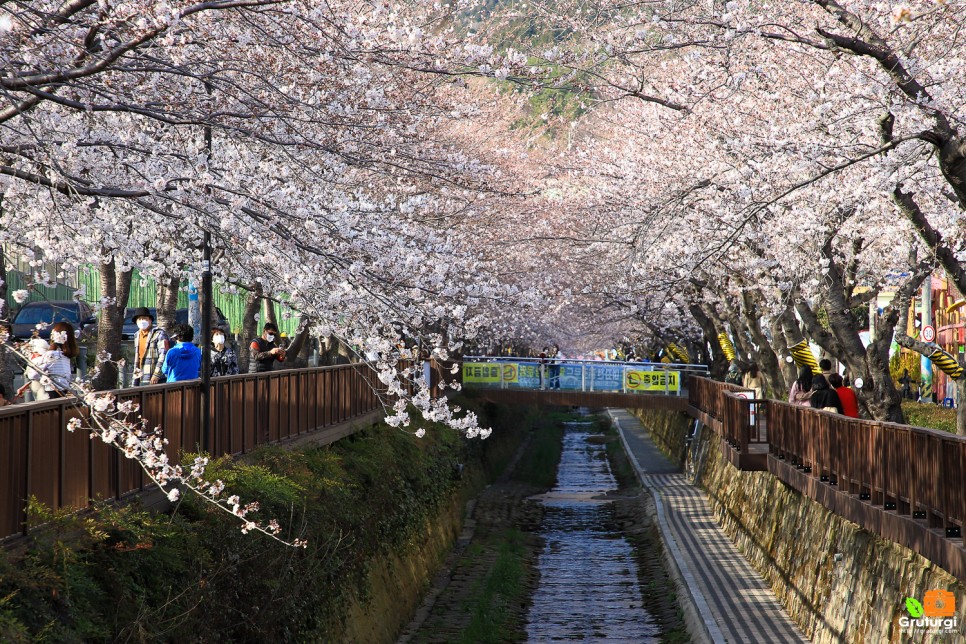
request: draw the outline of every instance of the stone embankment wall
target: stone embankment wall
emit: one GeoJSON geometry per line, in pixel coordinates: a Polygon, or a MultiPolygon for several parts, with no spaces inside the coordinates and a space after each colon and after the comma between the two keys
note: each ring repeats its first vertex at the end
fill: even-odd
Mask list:
{"type": "Polygon", "coordinates": [[[454,497],[451,503],[432,521],[426,523],[424,532],[416,543],[403,554],[389,553],[369,563],[369,591],[366,602],[355,601],[349,608],[343,642],[394,642],[400,630],[409,620],[422,598],[431,579],[452,547],[461,530],[462,518],[462,506],[461,499],[454,497]]]}
{"type": "MultiPolygon", "coordinates": [[[[767,472],[740,472],[720,452],[720,441],[709,428],[704,428],[699,438],[696,479],[706,491],[718,522],[771,586],[789,614],[813,642],[897,643],[916,642],[966,642],[966,587],[954,577],[915,552],[871,534],[806,497],[767,472]],[[929,590],[946,590],[955,594],[957,626],[945,634],[911,630],[900,625],[900,619],[909,616],[904,602],[908,596],[922,601],[929,590]]],[[[683,414],[650,411],[638,414],[658,445],[670,455],[684,461],[689,418],[683,414]]]]}

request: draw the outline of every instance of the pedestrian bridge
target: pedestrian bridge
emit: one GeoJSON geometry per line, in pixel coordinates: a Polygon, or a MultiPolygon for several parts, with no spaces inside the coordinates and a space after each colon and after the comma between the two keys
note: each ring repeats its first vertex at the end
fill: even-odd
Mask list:
{"type": "Polygon", "coordinates": [[[598,407],[642,408],[686,411],[688,407],[687,384],[692,376],[707,376],[707,366],[701,365],[666,363],[605,361],[564,359],[560,360],[531,358],[467,356],[462,363],[461,378],[464,389],[475,391],[479,397],[498,403],[598,407]]]}

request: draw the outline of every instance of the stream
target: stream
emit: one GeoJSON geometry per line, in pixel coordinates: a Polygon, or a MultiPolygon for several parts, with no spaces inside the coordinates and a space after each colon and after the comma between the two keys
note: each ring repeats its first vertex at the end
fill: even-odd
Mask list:
{"type": "Polygon", "coordinates": [[[564,444],[555,489],[539,497],[547,508],[541,531],[546,545],[539,559],[540,584],[533,598],[527,621],[527,633],[530,641],[539,642],[572,640],[645,643],[659,641],[659,627],[642,605],[642,594],[632,547],[620,533],[608,528],[610,503],[601,497],[618,489],[618,484],[609,467],[604,446],[590,442],[589,423],[565,423],[564,444]]]}

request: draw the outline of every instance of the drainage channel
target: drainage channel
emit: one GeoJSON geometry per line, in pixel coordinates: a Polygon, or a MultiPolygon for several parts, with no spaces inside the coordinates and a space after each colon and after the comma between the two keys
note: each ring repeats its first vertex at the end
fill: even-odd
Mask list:
{"type": "Polygon", "coordinates": [[[537,642],[572,640],[645,643],[659,641],[659,627],[642,605],[642,593],[632,547],[621,534],[609,527],[610,503],[602,497],[619,487],[610,469],[603,444],[590,442],[589,423],[566,423],[563,448],[555,489],[538,497],[547,508],[540,531],[546,544],[537,564],[540,575],[539,586],[533,597],[527,621],[527,634],[530,641],[537,642]]]}

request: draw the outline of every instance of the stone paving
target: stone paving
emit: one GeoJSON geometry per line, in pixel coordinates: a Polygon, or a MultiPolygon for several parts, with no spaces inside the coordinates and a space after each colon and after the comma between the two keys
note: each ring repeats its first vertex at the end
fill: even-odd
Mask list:
{"type": "Polygon", "coordinates": [[[680,583],[686,588],[689,606],[684,607],[694,635],[703,641],[741,643],[808,642],[788,616],[761,576],[741,554],[715,520],[702,490],[691,484],[679,470],[653,443],[639,420],[624,410],[610,409],[609,413],[619,430],[625,447],[643,485],[651,491],[657,506],[659,524],[672,564],[677,570],[680,583]]]}

